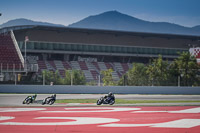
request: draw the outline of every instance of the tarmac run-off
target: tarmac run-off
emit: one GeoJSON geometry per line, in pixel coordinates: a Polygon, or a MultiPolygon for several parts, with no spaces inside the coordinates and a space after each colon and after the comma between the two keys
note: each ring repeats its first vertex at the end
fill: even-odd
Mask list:
{"type": "Polygon", "coordinates": [[[156,107],[106,107],[100,106],[98,107],[34,107],[10,107],[8,108],[4,107],[0,108],[0,131],[4,133],[16,132],[19,133],[31,133],[35,132],[40,133],[49,132],[47,133],[59,132],[63,133],[70,132],[94,132],[98,133],[103,132],[118,132],[116,133],[124,132],[128,133],[137,132],[177,132],[175,133],[184,132],[198,132],[200,129],[200,106],[178,106],[156,107]]]}

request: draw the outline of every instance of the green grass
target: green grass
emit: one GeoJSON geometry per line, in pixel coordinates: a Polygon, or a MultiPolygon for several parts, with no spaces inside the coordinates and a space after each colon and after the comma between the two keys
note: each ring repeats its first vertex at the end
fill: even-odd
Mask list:
{"type": "MultiPolygon", "coordinates": [[[[144,103],[187,103],[196,102],[200,102],[200,100],[198,101],[181,101],[179,100],[175,101],[165,100],[167,101],[161,100],[160,101],[154,100],[128,100],[120,99],[116,99],[115,103],[118,104],[129,104],[144,103]]],[[[97,101],[97,99],[65,99],[61,100],[56,100],[56,103],[96,103],[97,101]]]]}
{"type": "Polygon", "coordinates": [[[97,100],[95,99],[65,99],[61,100],[56,100],[56,103],[96,103],[97,100]]]}

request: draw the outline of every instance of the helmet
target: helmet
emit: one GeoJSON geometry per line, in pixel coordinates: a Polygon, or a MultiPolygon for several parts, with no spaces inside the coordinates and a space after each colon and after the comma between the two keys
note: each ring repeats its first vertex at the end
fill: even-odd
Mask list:
{"type": "Polygon", "coordinates": [[[111,91],[110,93],[109,91],[108,96],[112,96],[113,95],[111,91]]]}
{"type": "Polygon", "coordinates": [[[34,95],[36,99],[37,95],[37,94],[34,95]]]}
{"type": "Polygon", "coordinates": [[[56,97],[56,94],[53,94],[53,97],[56,97]]]}

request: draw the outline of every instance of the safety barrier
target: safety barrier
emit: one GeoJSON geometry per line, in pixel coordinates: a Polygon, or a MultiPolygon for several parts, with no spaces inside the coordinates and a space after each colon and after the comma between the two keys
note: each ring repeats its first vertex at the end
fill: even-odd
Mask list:
{"type": "Polygon", "coordinates": [[[59,94],[102,94],[110,92],[112,92],[116,94],[186,94],[199,95],[200,93],[200,87],[170,87],[164,86],[166,87],[157,86],[159,87],[141,86],[78,86],[58,85],[52,85],[54,86],[46,85],[0,85],[0,93],[29,93],[48,94],[54,93],[59,94]]]}

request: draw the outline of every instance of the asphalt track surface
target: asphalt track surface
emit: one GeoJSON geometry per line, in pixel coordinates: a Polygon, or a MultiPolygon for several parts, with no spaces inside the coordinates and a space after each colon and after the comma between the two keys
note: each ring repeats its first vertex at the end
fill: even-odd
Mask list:
{"type": "MultiPolygon", "coordinates": [[[[200,95],[115,95],[116,99],[136,100],[156,100],[163,101],[161,100],[174,101],[199,101],[200,99],[200,95]]],[[[34,95],[32,94],[0,94],[0,106],[26,106],[28,105],[23,105],[22,102],[28,95],[34,95]]],[[[57,99],[99,99],[100,97],[106,95],[104,94],[57,94],[57,99]]],[[[145,105],[147,106],[152,105],[183,105],[199,105],[200,107],[200,102],[196,103],[154,103],[150,104],[150,103],[147,104],[143,103],[137,104],[133,104],[133,106],[138,105],[136,106],[145,105]]],[[[34,103],[27,106],[42,106],[41,103],[43,99],[51,95],[47,94],[38,94],[36,99],[36,103],[34,103]]],[[[60,106],[62,105],[60,104],[54,104],[54,106],[60,106]]],[[[72,106],[75,104],[67,104],[72,106]]],[[[66,106],[65,104],[61,104],[64,106],[66,106]]],[[[117,103],[114,105],[118,105],[117,103]]],[[[90,105],[92,105],[91,103],[90,105]]],[[[95,107],[95,104],[94,105],[95,107]]]]}
{"type": "MultiPolygon", "coordinates": [[[[41,100],[49,96],[49,94],[38,94],[37,98],[35,103],[27,105],[23,105],[22,102],[27,96],[33,94],[0,94],[0,133],[47,133],[71,133],[75,132],[88,133],[134,133],[132,132],[141,133],[151,132],[155,133],[173,133],[171,132],[180,133],[199,133],[200,129],[200,107],[199,103],[176,103],[174,104],[166,103],[167,107],[162,104],[156,104],[156,106],[150,104],[146,104],[121,105],[115,104],[115,106],[98,106],[94,104],[89,105],[89,104],[80,105],[76,104],[55,104],[51,106],[41,106],[41,100]],[[184,106],[189,105],[191,106],[184,106]]],[[[200,100],[200,95],[115,95],[118,99],[137,100],[185,100],[200,100]]],[[[58,94],[56,99],[97,99],[105,94],[98,95],[90,94],[58,94]]]]}
{"type": "Polygon", "coordinates": [[[71,133],[73,132],[90,133],[151,133],[199,133],[200,129],[200,106],[182,106],[142,107],[110,107],[97,106],[95,107],[8,107],[0,107],[0,132],[3,133],[71,133]]]}

